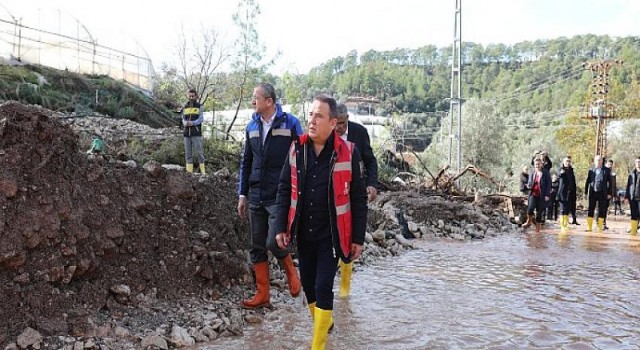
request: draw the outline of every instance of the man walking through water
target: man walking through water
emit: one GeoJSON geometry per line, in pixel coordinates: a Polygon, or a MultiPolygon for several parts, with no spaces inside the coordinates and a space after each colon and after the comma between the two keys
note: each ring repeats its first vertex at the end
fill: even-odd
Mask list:
{"type": "Polygon", "coordinates": [[[277,225],[279,233],[276,237],[279,247],[285,249],[292,241],[297,243],[301,281],[314,322],[312,345],[312,350],[325,349],[328,332],[333,324],[333,286],[338,259],[347,262],[357,259],[362,251],[367,219],[367,197],[364,179],[360,166],[360,154],[353,144],[340,138],[334,130],[337,123],[337,105],[335,99],[326,95],[320,95],[315,98],[309,117],[308,133],[292,143],[280,180],[277,199],[278,212],[277,225]]]}
{"type": "Polygon", "coordinates": [[[255,308],[270,305],[270,287],[268,255],[267,250],[271,251],[283,266],[289,283],[290,294],[295,298],[299,295],[301,287],[297,271],[288,250],[279,248],[275,241],[276,229],[275,223],[276,215],[276,198],[279,178],[291,143],[302,131],[298,119],[293,115],[283,112],[280,104],[276,103],[276,91],[270,83],[261,83],[253,91],[252,102],[255,112],[246,128],[246,138],[240,167],[238,215],[244,218],[248,207],[252,247],[249,254],[255,271],[256,293],[252,298],[241,301],[244,308],[255,308]]]}
{"type": "MultiPolygon", "coordinates": [[[[354,122],[349,121],[349,115],[347,107],[344,103],[338,103],[337,109],[338,113],[335,131],[343,140],[352,142],[358,150],[362,158],[364,166],[364,173],[368,199],[370,201],[374,201],[377,195],[377,188],[378,182],[377,178],[378,168],[377,161],[371,147],[370,140],[367,129],[363,126],[354,122]]],[[[345,263],[340,260],[340,289],[339,296],[346,297],[350,294],[350,290],[353,262],[345,263]]]]}

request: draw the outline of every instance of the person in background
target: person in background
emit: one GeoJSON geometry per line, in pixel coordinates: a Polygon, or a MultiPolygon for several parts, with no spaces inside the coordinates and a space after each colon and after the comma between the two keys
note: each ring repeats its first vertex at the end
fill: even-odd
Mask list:
{"type": "MultiPolygon", "coordinates": [[[[527,187],[529,175],[529,167],[525,165],[524,167],[523,165],[522,171],[520,175],[520,191],[524,196],[528,196],[530,191],[528,187],[527,187]]],[[[533,224],[533,221],[531,220],[531,216],[527,215],[527,218],[525,222],[520,227],[527,228],[533,224]]]]}
{"type": "Polygon", "coordinates": [[[536,232],[540,232],[542,224],[545,206],[549,200],[549,195],[551,191],[551,177],[547,169],[543,167],[543,162],[541,157],[534,160],[534,169],[530,172],[527,186],[530,190],[528,205],[528,214],[531,219],[533,217],[535,211],[535,216],[532,220],[535,224],[536,232]]]}
{"type": "MultiPolygon", "coordinates": [[[[611,191],[612,194],[611,201],[614,201],[617,197],[617,188],[616,175],[615,171],[613,167],[615,162],[611,159],[609,159],[605,162],[605,166],[610,170],[611,176],[611,184],[612,188],[611,191]]],[[[604,228],[605,230],[609,229],[606,224],[607,222],[605,216],[604,224],[604,228]]],[[[609,209],[610,201],[607,201],[607,206],[606,208],[607,214],[609,209]]]]}
{"type": "Polygon", "coordinates": [[[625,191],[623,190],[618,190],[614,200],[614,215],[624,215],[624,212],[621,205],[623,200],[624,200],[625,195],[625,191]]]}
{"type": "Polygon", "coordinates": [[[637,234],[638,223],[640,219],[640,157],[636,157],[634,161],[634,169],[630,173],[628,177],[625,194],[625,198],[629,203],[631,215],[630,228],[629,233],[633,235],[637,234]]]}
{"type": "Polygon", "coordinates": [[[548,171],[550,172],[552,168],[552,163],[548,155],[547,151],[537,150],[532,159],[531,163],[532,167],[534,165],[534,161],[537,157],[541,159],[543,163],[543,167],[548,171]]]}
{"type": "Polygon", "coordinates": [[[335,99],[326,95],[320,95],[315,98],[309,117],[308,132],[292,143],[280,179],[277,198],[278,213],[277,220],[278,235],[276,239],[280,248],[285,249],[292,241],[297,243],[301,280],[314,323],[312,345],[312,350],[325,349],[327,335],[333,324],[333,286],[339,259],[347,263],[357,259],[362,251],[367,221],[367,194],[358,150],[350,141],[345,141],[334,132],[337,121],[337,105],[335,99]]]}
{"type": "MultiPolygon", "coordinates": [[[[344,103],[338,103],[337,108],[337,123],[335,129],[336,133],[344,140],[354,143],[362,158],[364,166],[364,173],[367,192],[369,201],[375,200],[377,193],[378,180],[377,179],[378,167],[377,162],[370,143],[370,138],[367,129],[363,126],[355,122],[349,121],[349,115],[347,107],[344,103]]],[[[340,261],[340,278],[341,278],[339,295],[344,298],[350,294],[350,285],[353,266],[353,262],[347,263],[340,261]]]]}
{"type": "Polygon", "coordinates": [[[189,99],[182,110],[183,135],[186,161],[186,172],[193,173],[193,159],[192,152],[194,148],[198,158],[200,171],[201,174],[205,174],[205,159],[202,146],[202,126],[203,118],[202,107],[197,99],[197,92],[193,89],[189,89],[187,95],[189,99]]]}
{"type": "Polygon", "coordinates": [[[251,234],[251,243],[250,258],[255,272],[256,286],[256,293],[253,297],[242,301],[242,308],[253,308],[270,305],[270,287],[268,250],[279,260],[285,271],[291,296],[296,298],[301,292],[301,283],[290,253],[285,249],[280,249],[275,240],[277,232],[275,222],[277,213],[276,198],[279,179],[290,145],[302,132],[299,120],[293,115],[283,112],[276,96],[275,88],[270,83],[260,83],[253,91],[252,104],[255,110],[246,128],[244,148],[240,165],[239,186],[238,215],[244,219],[248,208],[251,234]]]}
{"type": "MultiPolygon", "coordinates": [[[[575,191],[570,192],[569,195],[569,200],[568,204],[570,209],[570,213],[572,217],[572,221],[571,224],[574,225],[580,225],[577,221],[577,217],[576,213],[577,209],[577,186],[575,190],[575,191]]],[[[571,156],[567,156],[566,159],[568,159],[568,164],[571,169],[573,174],[575,175],[575,172],[572,165],[572,160],[571,156]]]]}
{"type": "Polygon", "coordinates": [[[609,169],[603,165],[603,158],[599,155],[594,156],[594,165],[589,169],[585,184],[585,195],[587,195],[589,203],[588,205],[587,232],[591,232],[596,205],[598,206],[598,218],[597,222],[598,232],[602,233],[604,229],[604,222],[607,212],[607,203],[612,196],[611,174],[609,169]]]}
{"type": "Polygon", "coordinates": [[[552,175],[551,191],[549,197],[551,198],[547,204],[546,212],[548,220],[557,220],[558,216],[558,208],[559,204],[556,198],[558,191],[559,182],[558,181],[558,176],[555,174],[552,175]]]}
{"type": "Polygon", "coordinates": [[[572,198],[575,198],[576,188],[576,181],[572,166],[571,165],[571,158],[565,157],[557,176],[558,180],[558,188],[556,197],[558,202],[560,203],[560,222],[561,232],[566,232],[569,228],[568,217],[571,210],[572,202],[572,198]]]}

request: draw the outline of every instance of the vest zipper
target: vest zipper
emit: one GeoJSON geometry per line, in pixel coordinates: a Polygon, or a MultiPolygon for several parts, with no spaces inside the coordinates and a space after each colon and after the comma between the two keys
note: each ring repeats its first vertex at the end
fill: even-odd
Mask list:
{"type": "MultiPolygon", "coordinates": [[[[334,239],[333,228],[332,206],[331,205],[331,192],[334,186],[333,175],[335,167],[335,158],[337,154],[336,150],[334,149],[330,160],[331,164],[329,180],[330,180],[328,188],[328,208],[330,220],[330,229],[332,245],[333,257],[336,258],[337,256],[334,239]]],[[[335,208],[335,202],[334,205],[335,208]]]]}

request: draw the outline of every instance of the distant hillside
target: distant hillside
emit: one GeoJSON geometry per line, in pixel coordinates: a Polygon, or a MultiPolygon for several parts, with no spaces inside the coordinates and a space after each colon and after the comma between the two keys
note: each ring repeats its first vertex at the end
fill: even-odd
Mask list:
{"type": "MultiPolygon", "coordinates": [[[[526,111],[536,112],[557,110],[576,106],[584,101],[592,74],[584,70],[582,64],[591,60],[621,58],[625,63],[620,67],[612,70],[612,82],[628,84],[640,70],[640,37],[612,38],[608,36],[580,35],[569,39],[563,37],[551,40],[526,41],[509,46],[502,44],[483,45],[472,43],[463,43],[462,57],[463,65],[463,97],[496,99],[507,113],[526,111]]],[[[343,57],[336,57],[314,68],[306,75],[299,76],[309,98],[320,92],[329,92],[344,99],[351,96],[363,96],[381,101],[375,114],[398,113],[422,113],[448,110],[448,103],[445,99],[450,95],[450,84],[452,51],[450,46],[440,48],[430,45],[415,49],[397,49],[390,51],[369,51],[362,53],[352,51],[343,57]]]]}
{"type": "MultiPolygon", "coordinates": [[[[463,43],[462,56],[462,81],[463,98],[468,99],[476,98],[489,103],[496,108],[492,111],[505,118],[511,115],[525,116],[529,124],[539,123],[541,113],[548,119],[548,112],[564,111],[580,106],[585,103],[593,72],[585,70],[583,63],[601,59],[622,59],[624,64],[611,69],[611,90],[609,101],[619,105],[629,101],[627,87],[637,81],[640,70],[640,37],[612,38],[608,36],[581,35],[570,38],[560,38],[549,40],[526,41],[509,46],[502,44],[483,45],[472,43],[463,43]]],[[[403,117],[402,130],[413,139],[404,140],[404,144],[420,151],[428,146],[441,123],[441,118],[449,108],[452,51],[450,46],[440,48],[430,45],[415,49],[398,49],[387,51],[350,52],[343,57],[335,57],[312,69],[308,74],[295,76],[297,86],[304,87],[303,98],[308,99],[321,92],[327,92],[343,100],[353,97],[362,100],[376,101],[373,106],[377,115],[398,115],[403,117]]]]}
{"type": "Polygon", "coordinates": [[[69,113],[74,113],[79,116],[90,114],[96,112],[119,118],[129,119],[153,127],[165,127],[178,125],[179,118],[170,110],[124,82],[118,81],[106,76],[93,76],[58,70],[41,66],[27,65],[22,66],[0,65],[0,101],[13,100],[31,104],[37,104],[49,109],[69,113]]]}

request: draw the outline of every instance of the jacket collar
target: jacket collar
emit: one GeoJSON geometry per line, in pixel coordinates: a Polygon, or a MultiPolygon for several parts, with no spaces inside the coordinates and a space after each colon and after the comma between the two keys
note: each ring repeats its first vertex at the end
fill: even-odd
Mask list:
{"type": "MultiPolygon", "coordinates": [[[[276,102],[275,107],[276,107],[276,111],[274,119],[272,125],[275,126],[280,123],[281,119],[287,114],[282,111],[282,108],[280,104],[276,102]]],[[[253,120],[259,123],[261,118],[260,115],[254,112],[252,115],[252,120],[253,120]]]]}

